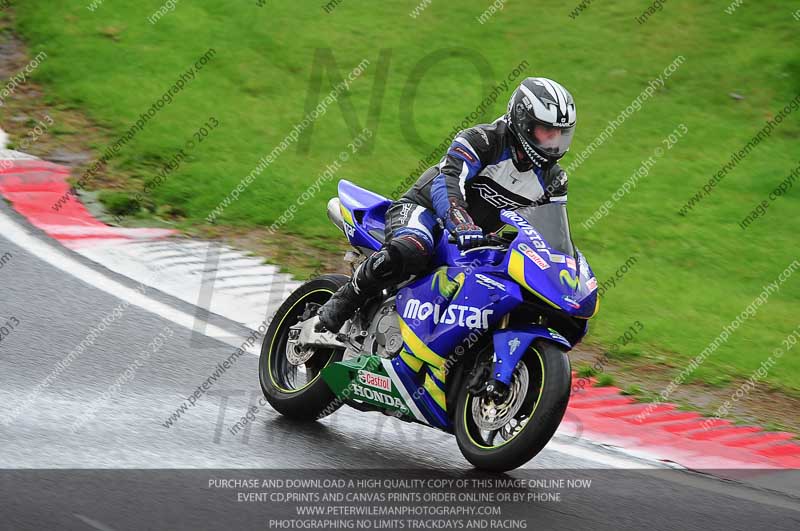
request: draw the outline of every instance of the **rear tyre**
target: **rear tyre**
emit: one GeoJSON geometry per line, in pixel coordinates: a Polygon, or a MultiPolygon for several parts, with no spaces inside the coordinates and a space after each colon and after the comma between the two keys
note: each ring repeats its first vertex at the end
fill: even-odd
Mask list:
{"type": "Polygon", "coordinates": [[[305,359],[304,363],[292,364],[286,350],[293,348],[288,342],[290,328],[299,322],[316,314],[316,310],[350,279],[344,275],[323,275],[307,282],[292,293],[278,309],[263,340],[259,362],[259,381],[265,397],[272,407],[280,413],[293,419],[308,421],[324,417],[336,411],[344,403],[337,399],[320,375],[323,368],[342,359],[344,348],[315,348],[313,352],[294,353],[293,358],[305,359]]]}
{"type": "Polygon", "coordinates": [[[537,341],[527,351],[515,370],[511,383],[509,397],[501,404],[496,404],[483,397],[474,397],[465,386],[460,390],[454,419],[455,435],[462,454],[475,467],[489,471],[502,472],[517,468],[527,462],[540,452],[549,441],[563,418],[570,397],[571,371],[568,357],[557,345],[546,341],[537,341]]]}

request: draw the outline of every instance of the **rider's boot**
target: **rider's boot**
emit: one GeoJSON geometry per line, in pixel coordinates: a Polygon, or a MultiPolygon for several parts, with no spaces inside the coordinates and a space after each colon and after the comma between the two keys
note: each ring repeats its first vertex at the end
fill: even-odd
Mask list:
{"type": "Polygon", "coordinates": [[[366,300],[376,295],[388,287],[402,280],[397,273],[399,269],[396,256],[393,260],[388,248],[384,248],[368,257],[357,269],[350,280],[335,293],[318,311],[321,326],[325,329],[332,332],[338,332],[344,324],[366,300]]]}

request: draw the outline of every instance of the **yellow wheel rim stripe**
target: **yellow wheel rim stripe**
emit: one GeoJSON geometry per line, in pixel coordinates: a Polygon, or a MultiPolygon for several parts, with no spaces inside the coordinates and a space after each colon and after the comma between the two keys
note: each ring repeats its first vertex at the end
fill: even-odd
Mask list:
{"type": "MultiPolygon", "coordinates": [[[[277,333],[272,339],[268,352],[267,371],[271,381],[276,388],[286,393],[296,393],[306,388],[316,381],[321,374],[321,370],[312,380],[308,382],[302,387],[298,389],[285,389],[276,382],[272,373],[272,366],[271,362],[275,341],[277,337],[277,333]]],[[[276,331],[282,330],[281,329],[283,322],[286,318],[298,304],[302,302],[310,295],[320,292],[333,293],[331,290],[325,289],[318,289],[305,294],[297,301],[285,312],[278,325],[276,331]]],[[[333,357],[332,355],[324,367],[327,367],[333,357]]]]}

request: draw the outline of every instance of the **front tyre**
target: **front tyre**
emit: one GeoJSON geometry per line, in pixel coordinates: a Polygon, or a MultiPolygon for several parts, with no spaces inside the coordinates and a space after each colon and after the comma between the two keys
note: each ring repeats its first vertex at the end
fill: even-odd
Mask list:
{"type": "Polygon", "coordinates": [[[527,462],[540,452],[549,441],[559,425],[566,410],[570,395],[571,371],[568,357],[557,345],[546,341],[537,341],[529,348],[514,371],[508,397],[500,405],[485,397],[473,396],[465,386],[460,390],[454,419],[455,435],[460,449],[465,458],[478,469],[501,472],[517,468],[527,462]]]}
{"type": "Polygon", "coordinates": [[[343,348],[325,348],[321,347],[300,351],[289,342],[290,328],[298,323],[315,315],[318,308],[350,279],[344,275],[323,275],[307,282],[294,291],[278,309],[263,340],[259,361],[259,381],[265,397],[272,407],[283,415],[298,420],[314,420],[331,414],[342,405],[321,377],[321,370],[334,362],[341,360],[344,352],[343,348]]]}

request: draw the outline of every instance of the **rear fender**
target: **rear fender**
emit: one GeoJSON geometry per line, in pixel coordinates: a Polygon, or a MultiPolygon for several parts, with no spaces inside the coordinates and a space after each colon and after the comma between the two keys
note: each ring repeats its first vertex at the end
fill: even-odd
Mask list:
{"type": "Polygon", "coordinates": [[[391,203],[389,199],[362,188],[346,180],[340,180],[338,187],[338,193],[340,212],[343,222],[343,230],[349,241],[355,247],[362,247],[378,251],[382,246],[385,227],[385,214],[391,203]]]}
{"type": "Polygon", "coordinates": [[[493,334],[494,353],[494,360],[492,374],[494,379],[510,385],[514,369],[526,351],[535,340],[541,339],[562,345],[568,349],[573,348],[568,340],[556,331],[539,325],[528,325],[528,326],[512,329],[504,329],[498,330],[493,334]]]}

